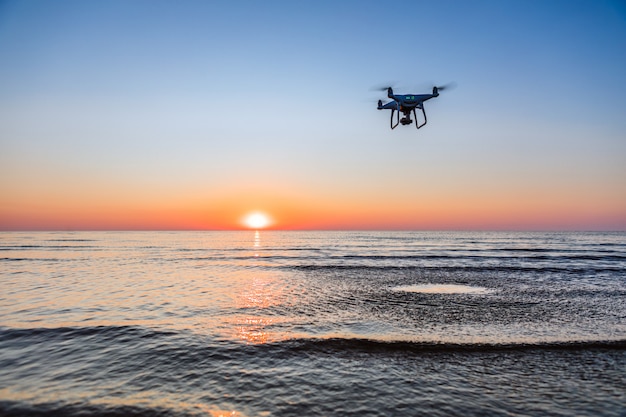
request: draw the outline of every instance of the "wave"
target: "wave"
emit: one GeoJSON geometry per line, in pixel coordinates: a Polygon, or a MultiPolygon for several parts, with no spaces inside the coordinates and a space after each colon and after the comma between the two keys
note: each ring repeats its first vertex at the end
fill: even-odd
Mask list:
{"type": "Polygon", "coordinates": [[[160,417],[179,416],[184,417],[201,416],[206,416],[206,413],[201,413],[185,412],[179,409],[174,410],[158,407],[144,407],[124,405],[115,406],[94,404],[66,404],[49,402],[45,403],[32,403],[12,401],[4,401],[0,400],[0,415],[7,417],[54,417],[58,416],[77,417],[160,417]]]}
{"type": "Polygon", "coordinates": [[[541,351],[609,350],[626,350],[626,340],[574,341],[526,343],[450,343],[428,342],[394,341],[386,341],[367,339],[339,338],[331,338],[327,339],[294,339],[273,344],[269,344],[268,348],[278,348],[295,352],[336,354],[341,352],[354,353],[431,353],[514,352],[541,351]]]}
{"type": "Polygon", "coordinates": [[[0,262],[65,262],[63,261],[68,262],[69,260],[68,259],[56,258],[26,258],[4,257],[0,257],[0,262]]]}
{"type": "Polygon", "coordinates": [[[573,275],[596,273],[623,273],[624,267],[618,266],[606,266],[590,265],[587,267],[565,265],[561,267],[557,265],[544,266],[498,265],[463,266],[459,265],[383,265],[349,264],[307,263],[309,264],[287,265],[276,266],[275,268],[292,270],[313,271],[329,271],[333,270],[342,271],[357,270],[380,271],[390,272],[395,271],[410,271],[412,270],[425,272],[430,271],[464,272],[487,273],[511,273],[515,272],[528,273],[555,273],[573,275]]]}
{"type": "Polygon", "coordinates": [[[353,255],[335,256],[331,258],[374,260],[466,260],[500,261],[510,259],[528,261],[540,261],[544,260],[553,261],[622,261],[626,260],[626,255],[596,255],[592,254],[576,255],[546,255],[524,256],[515,256],[507,257],[483,255],[458,255],[455,254],[451,255],[353,255]]]}
{"type": "Polygon", "coordinates": [[[63,340],[69,340],[81,338],[97,337],[102,340],[121,338],[126,338],[147,339],[162,336],[170,336],[178,333],[170,331],[155,330],[138,326],[92,326],[88,327],[24,328],[18,328],[0,327],[0,343],[16,341],[27,339],[30,341],[39,340],[49,342],[63,340]]]}
{"type": "Polygon", "coordinates": [[[11,245],[9,246],[0,246],[0,251],[25,250],[29,250],[33,249],[44,250],[71,249],[73,250],[92,249],[101,249],[104,247],[92,245],[11,245]]]}
{"type": "Polygon", "coordinates": [[[94,326],[90,327],[27,328],[14,328],[0,327],[0,346],[26,342],[58,342],[86,338],[95,338],[102,342],[113,341],[120,343],[141,341],[146,342],[150,339],[159,338],[175,338],[177,343],[168,345],[180,352],[186,348],[208,350],[214,349],[227,351],[234,354],[238,351],[248,354],[255,350],[273,350],[310,353],[336,353],[340,352],[353,353],[361,352],[374,353],[397,352],[482,352],[505,351],[550,350],[577,350],[600,349],[626,350],[626,339],[608,340],[589,340],[567,341],[486,343],[476,342],[461,343],[425,341],[392,340],[343,337],[313,338],[296,338],[263,344],[245,344],[235,341],[211,340],[211,336],[204,336],[191,333],[155,329],[138,326],[94,326]]]}
{"type": "Polygon", "coordinates": [[[75,238],[64,238],[60,239],[48,239],[48,241],[53,242],[94,242],[98,240],[94,239],[76,238],[75,238]]]}
{"type": "MultiPolygon", "coordinates": [[[[472,412],[466,415],[503,414],[520,414],[521,408],[501,409],[518,392],[532,392],[518,402],[524,405],[551,392],[563,393],[562,384],[574,383],[571,396],[563,399],[564,403],[581,397],[580,392],[591,393],[591,402],[582,403],[593,411],[608,410],[605,414],[593,412],[583,415],[618,415],[623,408],[620,388],[626,341],[506,345],[471,345],[374,341],[361,339],[297,339],[263,345],[231,344],[230,355],[222,358],[211,357],[211,351],[219,348],[214,344],[200,343],[192,336],[179,341],[179,347],[140,348],[129,354],[130,346],[122,347],[123,355],[107,346],[106,356],[94,357],[89,345],[76,354],[61,344],[55,348],[60,360],[50,363],[48,345],[35,360],[45,366],[33,367],[34,361],[9,365],[18,369],[17,373],[5,367],[3,384],[10,386],[0,398],[0,415],[8,417],[36,417],[53,416],[82,417],[169,417],[269,415],[391,415],[403,408],[402,415],[422,411],[426,415],[462,414],[471,399],[472,412]],[[360,402],[363,398],[374,399],[351,414],[345,404],[360,402]],[[510,387],[503,397],[485,397],[485,390],[497,392],[502,386],[510,387]],[[436,401],[428,408],[423,401],[424,395],[433,395],[436,401]],[[444,407],[452,400],[459,412],[444,407]],[[576,375],[593,375],[590,381],[576,375]],[[471,397],[485,398],[483,402],[476,402],[471,397]],[[594,391],[607,394],[599,397],[593,395],[594,391]],[[20,374],[30,378],[25,384],[20,374]],[[474,385],[467,384],[468,379],[477,381],[474,385]],[[11,386],[18,395],[11,397],[11,386]]],[[[59,336],[105,334],[112,335],[161,334],[148,329],[121,327],[40,329],[34,332],[40,336],[47,333],[59,336]]],[[[25,346],[15,357],[33,354],[31,347],[25,346]]],[[[574,402],[571,410],[581,409],[581,403],[574,402]]],[[[24,334],[33,329],[22,329],[24,334]]]]}

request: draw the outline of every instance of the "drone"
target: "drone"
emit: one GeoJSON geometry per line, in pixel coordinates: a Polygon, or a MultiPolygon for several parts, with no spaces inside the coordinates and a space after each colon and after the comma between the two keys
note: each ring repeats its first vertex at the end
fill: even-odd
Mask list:
{"type": "Polygon", "coordinates": [[[412,123],[411,114],[412,112],[415,119],[415,125],[418,130],[427,124],[427,119],[424,107],[424,102],[431,99],[439,96],[439,91],[442,91],[451,86],[447,85],[445,86],[434,86],[431,94],[414,94],[400,95],[394,94],[392,87],[382,88],[387,90],[387,96],[392,100],[384,105],[382,100],[378,100],[378,110],[387,109],[391,109],[391,114],[390,123],[391,129],[395,129],[399,124],[408,125],[412,123]],[[415,109],[421,109],[424,118],[422,124],[418,119],[415,109]],[[394,124],[394,113],[397,112],[396,118],[394,124]],[[405,116],[400,119],[400,112],[405,116]]]}

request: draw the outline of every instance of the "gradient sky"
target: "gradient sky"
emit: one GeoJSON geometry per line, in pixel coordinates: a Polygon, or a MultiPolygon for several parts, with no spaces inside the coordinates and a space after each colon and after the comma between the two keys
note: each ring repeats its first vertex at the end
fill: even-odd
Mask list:
{"type": "Polygon", "coordinates": [[[155,229],[237,229],[246,213],[260,210],[271,216],[277,229],[367,229],[626,230],[626,5],[620,1],[412,1],[400,2],[362,1],[90,1],[0,1],[0,230],[155,229]],[[389,111],[376,111],[376,100],[385,96],[370,88],[393,82],[398,93],[428,93],[433,85],[453,81],[458,87],[427,103],[428,125],[418,131],[412,125],[389,130],[389,111]]]}

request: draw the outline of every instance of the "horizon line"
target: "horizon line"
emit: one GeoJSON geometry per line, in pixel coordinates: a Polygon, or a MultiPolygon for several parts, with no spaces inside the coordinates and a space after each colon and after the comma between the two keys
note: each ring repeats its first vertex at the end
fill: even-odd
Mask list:
{"type": "Polygon", "coordinates": [[[75,229],[55,228],[41,228],[25,229],[17,228],[15,229],[0,229],[0,233],[54,232],[65,232],[69,233],[76,232],[506,232],[511,233],[515,232],[526,233],[596,233],[601,232],[608,233],[612,232],[617,233],[625,233],[626,229],[594,229],[550,228],[527,229],[487,228],[467,228],[463,229],[459,228],[424,229],[412,228],[374,228],[370,229],[366,228],[304,228],[300,229],[294,228],[285,229],[277,228],[217,228],[213,229],[191,228],[175,228],[169,229],[165,228],[161,229],[155,228],[138,228],[134,229],[128,228],[79,228],[75,229]]]}

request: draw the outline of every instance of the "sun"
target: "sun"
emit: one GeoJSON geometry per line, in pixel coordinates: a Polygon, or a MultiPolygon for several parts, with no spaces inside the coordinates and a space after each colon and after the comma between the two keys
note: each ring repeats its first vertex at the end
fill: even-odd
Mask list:
{"type": "Polygon", "coordinates": [[[270,219],[266,214],[259,212],[255,212],[247,215],[244,219],[244,224],[250,228],[255,229],[261,229],[267,227],[270,223],[270,219]]]}

